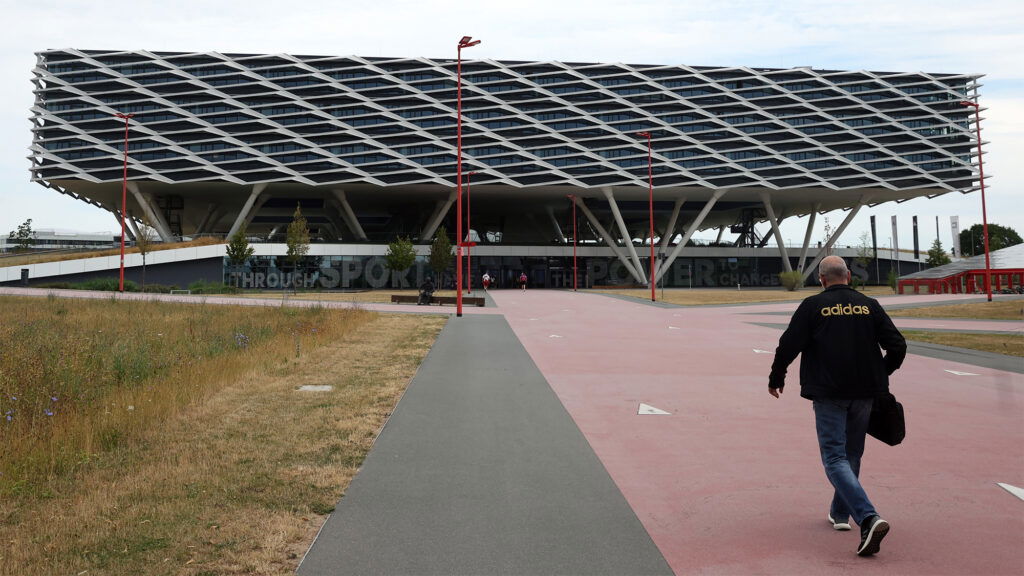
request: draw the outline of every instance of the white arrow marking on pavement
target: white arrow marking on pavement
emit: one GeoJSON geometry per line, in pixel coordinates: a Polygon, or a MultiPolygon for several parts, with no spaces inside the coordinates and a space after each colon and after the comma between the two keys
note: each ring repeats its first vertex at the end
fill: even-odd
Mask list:
{"type": "Polygon", "coordinates": [[[673,326],[669,326],[668,329],[671,330],[680,330],[681,328],[673,326]]]}
{"type": "Polygon", "coordinates": [[[768,351],[759,349],[754,348],[756,349],[753,349],[753,352],[757,354],[769,354],[772,352],[768,351]]]}
{"type": "Polygon", "coordinates": [[[563,338],[562,336],[553,334],[548,337],[550,338],[563,338]]]}
{"type": "Polygon", "coordinates": [[[638,415],[666,415],[670,413],[640,402],[638,411],[638,415]]]}
{"type": "Polygon", "coordinates": [[[534,321],[538,320],[538,318],[529,318],[530,321],[534,321]]]}
{"type": "Polygon", "coordinates": [[[945,371],[952,374],[960,376],[977,376],[978,374],[966,372],[957,371],[946,369],[945,371]]]}
{"type": "Polygon", "coordinates": [[[1018,487],[1003,483],[997,483],[997,485],[1009,492],[1011,494],[1017,497],[1022,500],[1024,500],[1024,489],[1018,487]]]}
{"type": "Polygon", "coordinates": [[[563,309],[560,311],[565,312],[569,312],[572,310],[567,309],[563,309]]]}

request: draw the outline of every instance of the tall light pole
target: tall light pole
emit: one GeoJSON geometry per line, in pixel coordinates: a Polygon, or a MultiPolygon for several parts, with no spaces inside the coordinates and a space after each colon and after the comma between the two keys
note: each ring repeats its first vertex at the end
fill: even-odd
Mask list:
{"type": "Polygon", "coordinates": [[[649,282],[651,290],[651,298],[652,302],[656,301],[655,265],[654,242],[653,209],[653,182],[652,163],[651,136],[650,132],[640,132],[636,135],[647,139],[648,155],[649,189],[649,215],[650,229],[649,233],[650,245],[650,275],[649,282]]]}
{"type": "Polygon", "coordinates": [[[573,288],[574,292],[577,291],[577,280],[578,276],[577,267],[577,222],[575,196],[573,195],[567,195],[572,205],[573,235],[573,288]]]}
{"type": "Polygon", "coordinates": [[[961,105],[974,107],[976,115],[976,131],[978,154],[980,182],[983,216],[983,237],[985,257],[985,265],[986,269],[985,278],[985,287],[987,295],[987,301],[992,302],[992,296],[989,245],[985,193],[985,186],[983,166],[982,147],[982,143],[980,135],[980,104],[972,101],[961,101],[961,105]]]}
{"type": "Polygon", "coordinates": [[[466,221],[467,223],[467,238],[466,242],[467,250],[467,257],[466,270],[468,289],[468,293],[472,294],[471,252],[471,248],[475,243],[472,238],[473,231],[471,225],[471,177],[477,172],[468,172],[466,185],[467,199],[466,221]]]}
{"type": "Polygon", "coordinates": [[[124,273],[125,251],[125,234],[127,175],[128,152],[129,120],[134,114],[115,113],[115,117],[124,118],[125,124],[123,178],[121,213],[121,230],[120,259],[119,292],[124,293],[124,273]]]}
{"type": "Polygon", "coordinates": [[[457,308],[457,317],[462,317],[462,250],[464,242],[462,232],[462,167],[461,126],[462,122],[461,107],[461,50],[479,44],[481,40],[474,40],[469,36],[462,36],[457,45],[457,231],[456,235],[457,241],[457,257],[456,270],[457,296],[456,300],[457,308]]]}

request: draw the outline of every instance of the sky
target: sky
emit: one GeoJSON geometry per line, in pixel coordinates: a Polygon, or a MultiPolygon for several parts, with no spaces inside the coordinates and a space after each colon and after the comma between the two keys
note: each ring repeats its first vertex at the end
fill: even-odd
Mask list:
{"type": "MultiPolygon", "coordinates": [[[[195,51],[454,58],[457,40],[466,34],[482,40],[467,57],[501,60],[541,60],[788,68],[802,66],[827,69],[983,73],[981,96],[988,221],[1024,231],[1024,45],[1024,2],[1013,0],[788,1],[590,0],[516,0],[512,2],[436,0],[307,0],[294,4],[263,0],[167,1],[0,0],[1,13],[8,23],[0,40],[0,70],[5,80],[0,87],[0,234],[31,218],[35,229],[57,228],[91,232],[116,230],[120,226],[112,214],[29,181],[30,109],[33,102],[31,75],[36,51],[61,48],[168,51],[195,51]]],[[[912,247],[911,217],[919,216],[922,251],[935,239],[935,217],[940,217],[940,239],[947,250],[951,244],[949,216],[959,216],[961,230],[982,221],[982,196],[976,191],[863,208],[841,237],[839,245],[858,245],[872,214],[878,218],[878,245],[883,248],[891,243],[890,217],[897,216],[900,249],[912,247]]],[[[801,243],[807,223],[807,217],[786,219],[780,228],[787,243],[801,243]]],[[[817,217],[812,239],[822,240],[826,218],[817,217]]],[[[847,213],[835,212],[826,216],[834,229],[847,213]]],[[[714,239],[713,230],[694,237],[714,239]]]]}

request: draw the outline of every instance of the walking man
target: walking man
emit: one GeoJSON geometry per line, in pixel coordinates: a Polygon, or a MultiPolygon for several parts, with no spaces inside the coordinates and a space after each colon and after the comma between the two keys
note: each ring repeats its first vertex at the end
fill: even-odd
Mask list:
{"type": "Polygon", "coordinates": [[[860,483],[859,474],[873,398],[888,392],[888,376],[900,367],[906,354],[906,341],[878,302],[849,287],[851,275],[844,260],[837,256],[827,256],[819,264],[819,280],[825,291],[805,299],[797,309],[779,342],[769,378],[769,393],[778,399],[784,390],[787,367],[802,353],[800,368],[800,395],[812,401],[821,456],[827,477],[835,490],[828,516],[834,530],[850,530],[850,517],[859,525],[862,535],[857,555],[869,556],[879,552],[881,542],[890,529],[889,523],[880,517],[860,483]]]}

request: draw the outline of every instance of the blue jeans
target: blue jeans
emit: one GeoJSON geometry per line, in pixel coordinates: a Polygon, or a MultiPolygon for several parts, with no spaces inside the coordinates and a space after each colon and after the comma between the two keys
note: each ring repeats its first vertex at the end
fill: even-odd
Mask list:
{"type": "Polygon", "coordinates": [[[862,399],[815,399],[813,403],[818,440],[823,464],[828,479],[836,490],[829,510],[835,521],[845,521],[851,516],[858,525],[876,512],[859,481],[860,462],[863,454],[866,434],[873,402],[872,398],[862,399]]]}

